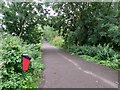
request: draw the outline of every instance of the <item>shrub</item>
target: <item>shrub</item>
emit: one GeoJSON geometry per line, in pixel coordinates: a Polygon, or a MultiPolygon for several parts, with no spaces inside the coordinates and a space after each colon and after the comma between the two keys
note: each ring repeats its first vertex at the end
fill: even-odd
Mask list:
{"type": "Polygon", "coordinates": [[[40,62],[41,58],[40,45],[38,44],[27,44],[23,42],[23,40],[18,37],[9,35],[5,35],[7,36],[4,36],[2,42],[1,40],[2,44],[1,43],[0,47],[2,47],[2,58],[1,56],[2,61],[6,62],[5,63],[2,69],[0,70],[2,74],[2,86],[1,84],[2,89],[9,88],[37,88],[38,86],[38,82],[40,79],[40,74],[43,69],[44,69],[44,65],[40,62]],[[31,55],[32,56],[31,63],[29,69],[25,74],[25,79],[22,78],[22,73],[21,75],[22,71],[21,60],[21,56],[23,53],[27,53],[31,55]],[[33,83],[34,81],[34,85],[33,83]]]}
{"type": "Polygon", "coordinates": [[[58,37],[52,38],[54,39],[50,42],[54,45],[59,47],[63,47],[62,46],[64,42],[63,38],[60,36],[56,36],[58,37]]]}
{"type": "Polygon", "coordinates": [[[90,61],[96,61],[97,63],[105,65],[116,69],[120,69],[120,62],[119,64],[120,57],[119,53],[113,50],[112,47],[111,47],[108,45],[104,44],[103,46],[99,44],[98,46],[87,46],[89,45],[78,46],[74,45],[66,49],[73,54],[78,55],[83,58],[88,59],[90,61]]]}
{"type": "Polygon", "coordinates": [[[91,46],[83,45],[85,46],[74,46],[76,45],[72,46],[69,48],[69,51],[78,55],[84,55],[95,56],[96,54],[96,48],[91,46]]]}
{"type": "Polygon", "coordinates": [[[74,46],[76,45],[72,46],[69,48],[69,51],[74,53],[78,55],[88,55],[93,57],[96,56],[98,57],[98,59],[106,60],[105,59],[111,58],[117,53],[110,47],[108,46],[110,45],[103,45],[105,46],[100,45],[96,46],[90,46],[86,45],[82,46],[74,46]]]}
{"type": "Polygon", "coordinates": [[[43,31],[44,35],[43,35],[45,39],[49,42],[51,42],[53,39],[54,38],[57,36],[58,36],[58,32],[54,30],[55,29],[49,26],[44,26],[44,30],[43,31]]]}
{"type": "Polygon", "coordinates": [[[97,48],[96,54],[99,60],[100,59],[104,60],[110,58],[111,58],[117,53],[110,47],[108,46],[110,45],[105,45],[104,43],[104,46],[99,45],[95,48],[97,48]]]}
{"type": "Polygon", "coordinates": [[[60,36],[60,32],[59,34],[57,30],[54,30],[54,28],[49,26],[44,26],[44,32],[43,30],[44,36],[43,34],[44,39],[45,39],[50,43],[58,47],[62,47],[64,43],[64,40],[62,36],[60,36]]]}

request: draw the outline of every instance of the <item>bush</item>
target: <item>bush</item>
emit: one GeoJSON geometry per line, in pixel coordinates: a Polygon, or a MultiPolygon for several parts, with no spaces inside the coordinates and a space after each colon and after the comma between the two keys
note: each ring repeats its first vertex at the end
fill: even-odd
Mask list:
{"type": "Polygon", "coordinates": [[[44,35],[43,35],[45,39],[49,42],[51,42],[53,39],[54,38],[57,36],[58,36],[58,32],[54,30],[55,29],[49,26],[44,26],[44,30],[43,31],[44,35]]]}
{"type": "Polygon", "coordinates": [[[110,58],[111,58],[117,53],[112,49],[113,48],[108,46],[110,45],[105,45],[104,43],[104,46],[98,45],[97,48],[96,54],[99,60],[100,59],[104,60],[110,58]]]}
{"type": "Polygon", "coordinates": [[[90,46],[86,45],[80,46],[76,46],[74,45],[66,49],[73,54],[81,56],[81,57],[89,60],[90,61],[96,61],[97,63],[105,65],[116,69],[120,69],[120,62],[119,64],[120,57],[119,53],[113,50],[112,47],[108,46],[110,45],[106,45],[104,44],[103,46],[99,44],[98,46],[90,46]]]}
{"type": "Polygon", "coordinates": [[[96,54],[96,48],[91,46],[83,45],[85,46],[74,46],[76,45],[69,47],[69,51],[76,54],[77,55],[84,55],[95,56],[96,54]]]}
{"type": "Polygon", "coordinates": [[[2,69],[0,69],[0,70],[2,74],[2,86],[1,84],[2,89],[9,88],[37,88],[38,86],[38,81],[40,81],[40,74],[43,69],[44,69],[44,65],[40,62],[41,58],[40,45],[38,44],[27,44],[23,42],[23,40],[18,37],[9,35],[7,35],[3,37],[2,44],[0,44],[0,46],[1,48],[2,46],[2,50],[0,47],[0,51],[3,51],[1,52],[2,54],[1,61],[4,61],[5,63],[2,69]],[[22,78],[22,73],[21,75],[22,71],[21,60],[21,56],[23,53],[27,53],[31,55],[32,56],[31,63],[29,69],[25,74],[25,79],[22,78]],[[34,81],[34,85],[33,83],[34,81]]]}
{"type": "Polygon", "coordinates": [[[60,36],[58,36],[54,38],[53,39],[51,42],[52,44],[58,47],[62,47],[63,43],[64,45],[64,41],[63,38],[60,36]]]}
{"type": "Polygon", "coordinates": [[[54,30],[54,28],[49,26],[44,26],[44,30],[43,33],[44,33],[43,37],[50,43],[58,47],[62,47],[64,43],[64,40],[62,36],[61,37],[57,30],[54,30]]]}
{"type": "Polygon", "coordinates": [[[91,46],[86,45],[82,46],[71,46],[69,49],[69,51],[78,55],[88,55],[93,57],[96,56],[98,57],[98,59],[106,60],[105,59],[111,58],[117,53],[110,47],[108,46],[110,45],[106,45],[102,46],[103,45],[98,45],[97,47],[95,46],[91,46]]]}

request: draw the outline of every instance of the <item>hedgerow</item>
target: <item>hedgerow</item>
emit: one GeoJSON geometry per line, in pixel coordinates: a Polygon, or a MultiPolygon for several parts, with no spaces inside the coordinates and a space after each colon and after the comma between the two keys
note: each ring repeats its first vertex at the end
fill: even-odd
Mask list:
{"type": "Polygon", "coordinates": [[[4,66],[1,68],[0,69],[1,74],[2,78],[1,77],[2,81],[2,84],[1,82],[0,88],[4,90],[4,89],[9,88],[37,88],[40,80],[41,80],[41,73],[44,68],[44,66],[41,62],[41,59],[40,44],[28,44],[24,42],[23,41],[23,40],[18,37],[14,36],[12,36],[8,34],[8,35],[3,36],[3,38],[0,44],[0,51],[2,55],[0,58],[0,61],[3,62],[4,62],[4,66]],[[29,68],[29,70],[25,72],[25,78],[22,77],[22,72],[21,55],[24,53],[26,53],[31,55],[32,57],[31,62],[29,68]]]}

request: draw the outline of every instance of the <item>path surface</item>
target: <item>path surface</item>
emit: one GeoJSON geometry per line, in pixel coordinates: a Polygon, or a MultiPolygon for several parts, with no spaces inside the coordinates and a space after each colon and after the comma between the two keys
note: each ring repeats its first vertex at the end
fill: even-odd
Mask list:
{"type": "Polygon", "coordinates": [[[86,61],[76,56],[73,56],[68,53],[57,48],[51,45],[45,41],[43,41],[42,49],[43,55],[43,63],[45,64],[45,68],[44,72],[43,77],[44,78],[42,83],[40,87],[41,88],[118,88],[118,72],[114,70],[107,68],[107,67],[96,64],[95,63],[86,61]]]}

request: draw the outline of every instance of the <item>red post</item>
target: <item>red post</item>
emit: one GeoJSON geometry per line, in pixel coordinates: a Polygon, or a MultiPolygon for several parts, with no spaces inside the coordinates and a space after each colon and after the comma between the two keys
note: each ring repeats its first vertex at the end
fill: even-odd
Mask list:
{"type": "Polygon", "coordinates": [[[27,54],[23,54],[22,57],[22,75],[24,79],[24,71],[27,71],[29,68],[30,61],[32,57],[31,56],[27,54]]]}
{"type": "Polygon", "coordinates": [[[30,60],[24,57],[21,59],[23,60],[22,63],[22,67],[23,71],[27,71],[29,67],[30,61],[30,60]]]}

